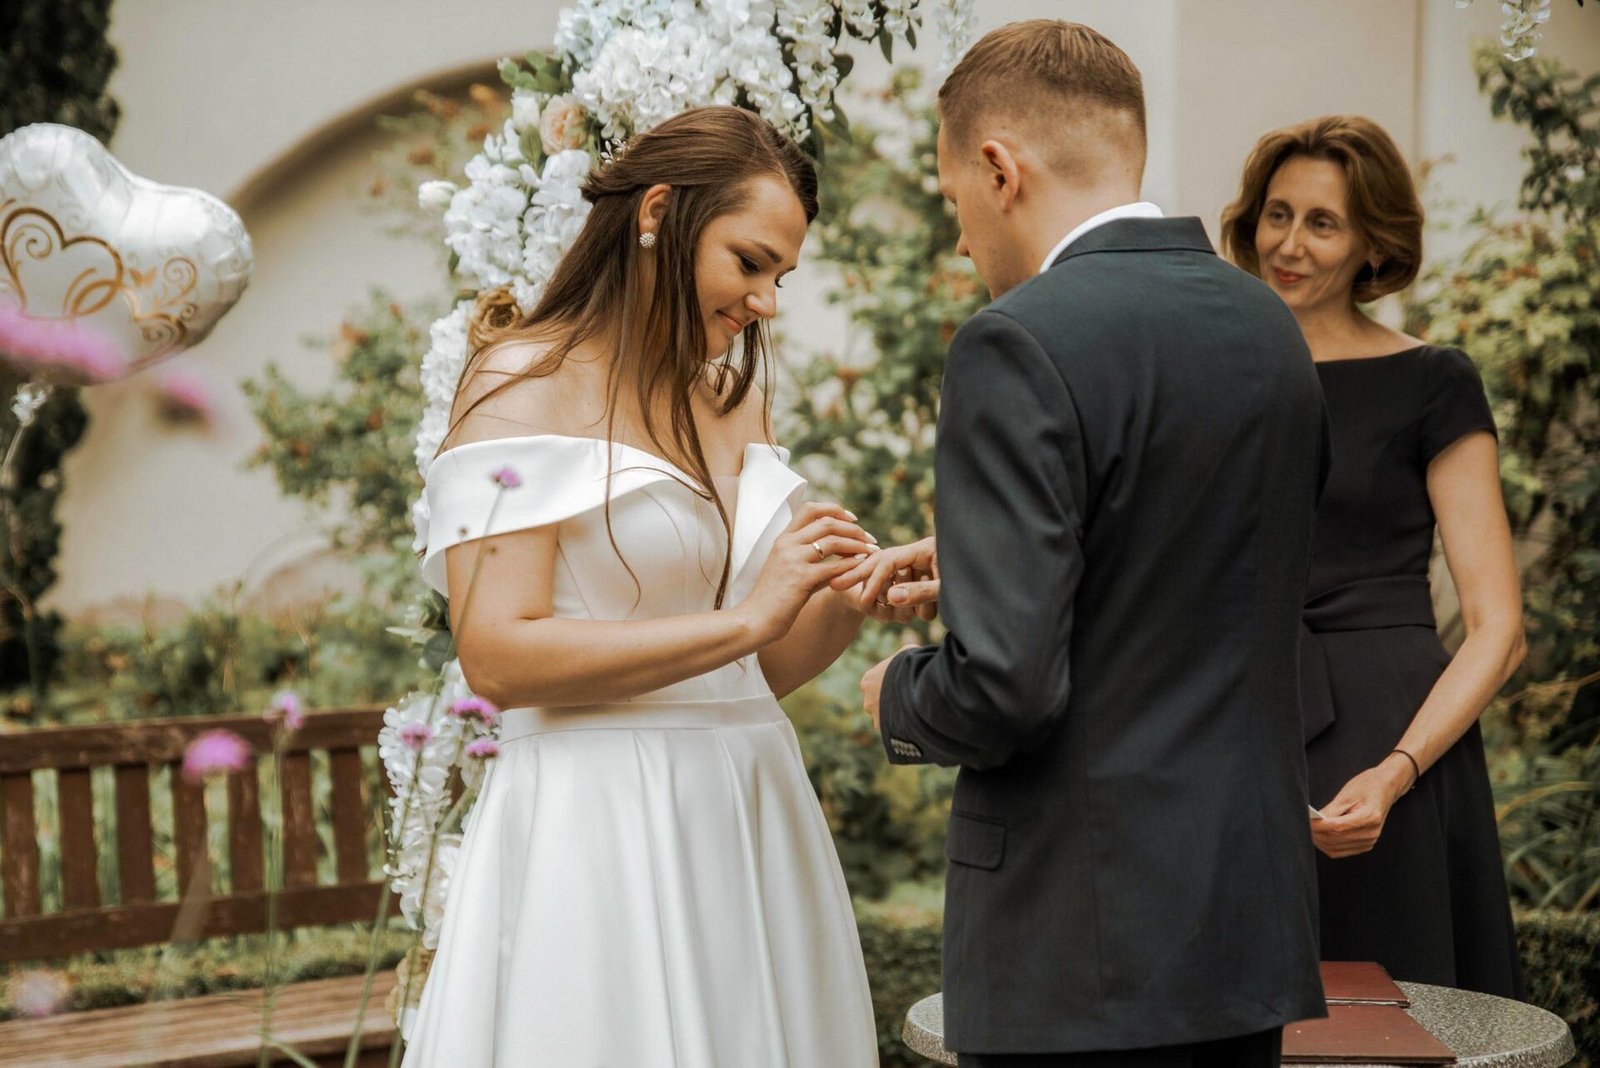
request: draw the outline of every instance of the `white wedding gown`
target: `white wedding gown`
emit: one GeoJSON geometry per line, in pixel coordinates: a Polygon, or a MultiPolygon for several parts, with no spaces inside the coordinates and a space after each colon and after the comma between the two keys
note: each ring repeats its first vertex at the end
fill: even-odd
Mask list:
{"type": "MultiPolygon", "coordinates": [[[[439,941],[404,1062],[408,1068],[652,1068],[852,1068],[877,1064],[874,1018],[852,908],[827,825],[807,778],[795,736],[752,657],[621,703],[503,712],[499,751],[473,810],[451,881],[439,941]]],[[[457,446],[434,460],[425,491],[430,513],[424,577],[442,592],[446,547],[485,535],[559,523],[553,609],[557,617],[609,620],[661,617],[712,610],[727,538],[714,508],[686,486],[683,472],[648,451],[613,444],[608,535],[606,442],[541,434],[457,446]],[[501,491],[490,476],[507,464],[522,477],[520,488],[501,491]]],[[[750,445],[740,475],[718,485],[734,518],[728,607],[746,597],[805,484],[780,448],[750,445]]]]}

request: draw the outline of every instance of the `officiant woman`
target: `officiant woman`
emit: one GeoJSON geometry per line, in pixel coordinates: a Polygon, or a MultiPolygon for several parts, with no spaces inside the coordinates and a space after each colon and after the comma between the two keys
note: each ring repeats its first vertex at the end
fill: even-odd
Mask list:
{"type": "Polygon", "coordinates": [[[1374,321],[1361,306],[1410,285],[1421,263],[1423,215],[1410,171],[1390,136],[1367,118],[1329,115],[1264,135],[1245,163],[1238,197],[1222,216],[1223,248],[1238,266],[1261,277],[1294,311],[1316,363],[1332,427],[1333,466],[1319,508],[1302,637],[1302,701],[1312,803],[1325,817],[1311,821],[1318,857],[1323,960],[1377,960],[1395,977],[1519,997],[1523,991],[1478,717],[1524,657],[1519,579],[1501,493],[1495,427],[1478,372],[1463,352],[1427,344],[1374,321]],[[1452,657],[1440,643],[1430,595],[1429,566],[1436,526],[1461,609],[1466,638],[1452,657]]]}

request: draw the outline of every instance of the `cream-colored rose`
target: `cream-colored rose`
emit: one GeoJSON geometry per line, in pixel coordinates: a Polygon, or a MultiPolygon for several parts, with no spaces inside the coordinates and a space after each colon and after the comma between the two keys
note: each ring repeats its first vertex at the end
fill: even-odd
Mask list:
{"type": "Polygon", "coordinates": [[[540,116],[539,127],[543,149],[547,155],[554,155],[562,151],[580,148],[587,138],[585,109],[574,99],[567,95],[552,97],[546,104],[540,116]]]}

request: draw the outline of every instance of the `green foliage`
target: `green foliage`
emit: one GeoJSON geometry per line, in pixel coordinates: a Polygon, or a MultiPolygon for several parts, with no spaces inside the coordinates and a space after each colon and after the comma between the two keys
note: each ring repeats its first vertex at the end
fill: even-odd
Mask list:
{"type": "MultiPolygon", "coordinates": [[[[9,493],[0,487],[0,547],[0,690],[31,684],[40,695],[56,667],[58,635],[63,622],[59,613],[38,608],[38,603],[57,580],[55,564],[62,528],[54,512],[64,484],[59,468],[66,454],[81,440],[89,419],[74,389],[57,389],[43,405],[17,450],[15,465],[17,491],[9,493]]],[[[17,432],[17,421],[7,405],[0,413],[0,442],[9,443],[17,432]]],[[[11,397],[23,379],[0,366],[0,397],[11,397]]]]}
{"type": "MultiPolygon", "coordinates": [[[[1458,262],[1435,269],[1409,313],[1409,325],[1436,343],[1460,346],[1479,364],[1495,406],[1501,437],[1507,503],[1516,535],[1538,555],[1526,568],[1524,585],[1532,651],[1528,671],[1537,681],[1580,680],[1600,669],[1600,470],[1592,461],[1600,449],[1600,417],[1593,400],[1600,395],[1600,98],[1600,76],[1581,83],[1549,59],[1512,63],[1486,48],[1476,57],[1481,86],[1490,93],[1495,115],[1512,117],[1533,133],[1522,200],[1527,216],[1506,222],[1479,213],[1471,222],[1480,233],[1458,262]]],[[[1514,710],[1517,723],[1535,738],[1597,715],[1594,687],[1579,683],[1539,701],[1524,701],[1514,710]]]]}
{"type": "MultiPolygon", "coordinates": [[[[0,592],[0,690],[28,683],[41,695],[54,667],[59,614],[37,610],[36,603],[55,582],[54,566],[61,531],[54,512],[63,488],[60,469],[64,457],[82,438],[88,417],[73,389],[59,390],[38,414],[23,447],[17,492],[0,503],[9,516],[0,536],[6,540],[4,571],[12,589],[0,592]]],[[[31,122],[56,122],[79,127],[104,142],[111,138],[118,120],[118,107],[105,90],[118,58],[106,37],[110,0],[25,0],[0,6],[0,136],[31,122]]],[[[17,421],[7,405],[0,408],[0,442],[9,442],[17,429],[17,421]]],[[[14,376],[0,372],[0,397],[11,397],[18,383],[14,376]]]]}
{"type": "Polygon", "coordinates": [[[390,701],[413,685],[420,676],[415,654],[403,641],[384,631],[394,619],[386,608],[366,602],[347,604],[339,600],[299,607],[293,615],[275,620],[239,608],[236,592],[218,596],[173,626],[124,625],[96,627],[69,624],[63,632],[62,682],[29,717],[35,722],[94,722],[167,716],[213,715],[265,709],[275,690],[292,687],[310,707],[334,707],[390,701]]]}
{"type": "MultiPolygon", "coordinates": [[[[859,695],[829,693],[829,685],[853,688],[861,673],[877,659],[858,648],[824,678],[794,693],[783,704],[797,732],[809,776],[827,818],[846,881],[853,895],[866,899],[881,899],[895,884],[930,878],[942,873],[949,776],[919,768],[888,765],[877,733],[860,706],[859,695]]],[[[873,645],[870,634],[857,646],[873,645]]]]}
{"type": "MultiPolygon", "coordinates": [[[[402,115],[380,117],[376,124],[394,138],[391,145],[374,155],[376,174],[368,189],[372,207],[397,220],[391,232],[395,236],[418,236],[443,253],[443,232],[438,212],[424,209],[418,204],[418,187],[429,179],[459,183],[467,162],[481,150],[486,135],[501,129],[508,109],[502,92],[485,85],[472,85],[464,99],[419,90],[413,97],[414,109],[402,115]]],[[[525,151],[534,146],[524,143],[525,151]]]]}
{"type": "Polygon", "coordinates": [[[1526,911],[1516,914],[1516,928],[1529,1001],[1562,1016],[1571,1027],[1578,1052],[1578,1065],[1600,1064],[1600,915],[1575,915],[1557,911],[1526,911]]]}
{"type": "Polygon", "coordinates": [[[57,122],[80,128],[104,142],[109,141],[119,118],[118,106],[105,90],[119,58],[106,38],[111,0],[22,0],[0,7],[0,135],[33,122],[57,122]]]}
{"type": "MultiPolygon", "coordinates": [[[[262,935],[211,940],[189,948],[168,946],[106,952],[63,962],[58,969],[70,987],[65,1011],[81,1011],[137,1004],[161,998],[193,997],[238,990],[258,989],[266,984],[266,939],[262,935]]],[[[273,968],[275,977],[294,982],[361,974],[366,970],[370,945],[370,932],[353,928],[307,928],[278,934],[279,946],[273,968]]],[[[382,934],[378,958],[379,969],[394,968],[409,945],[414,933],[396,925],[382,934]]],[[[9,983],[0,982],[0,1020],[15,1019],[9,983]]],[[[368,1008],[369,1016],[380,1016],[385,1009],[376,1002],[368,1008]]]]}
{"type": "Polygon", "coordinates": [[[941,989],[941,912],[913,906],[883,906],[857,905],[857,923],[867,969],[878,1036],[880,1062],[883,1068],[916,1068],[929,1062],[907,1048],[900,1038],[906,1012],[916,1002],[941,989]]]}
{"type": "Polygon", "coordinates": [[[919,105],[915,71],[899,73],[884,99],[894,107],[898,126],[910,135],[909,151],[900,156],[885,149],[885,134],[858,126],[851,141],[828,144],[820,217],[813,233],[822,257],[841,272],[841,285],[828,298],[847,307],[852,324],[863,332],[866,352],[852,355],[822,354],[798,371],[801,387],[784,422],[785,438],[797,457],[819,472],[814,483],[849,498],[850,506],[886,545],[924,537],[932,527],[932,441],[946,348],[957,327],[988,300],[969,263],[954,253],[959,231],[930,178],[935,172],[935,122],[930,109],[919,105]]]}
{"type": "Polygon", "coordinates": [[[311,392],[293,384],[276,365],[269,365],[261,379],[244,382],[253,413],[268,437],[250,462],[271,468],[283,493],[323,508],[336,503],[343,517],[332,531],[334,544],[371,563],[379,588],[397,604],[419,588],[409,507],[422,488],[412,453],[422,402],[418,357],[427,345],[421,314],[411,313],[375,292],[367,306],[342,325],[337,339],[320,343],[331,349],[337,364],[337,382],[331,391],[311,392]]]}
{"type": "MultiPolygon", "coordinates": [[[[931,109],[922,102],[917,72],[905,71],[878,98],[891,115],[882,128],[860,122],[847,141],[823,132],[826,149],[819,220],[813,231],[822,258],[841,273],[829,300],[847,309],[861,352],[819,355],[797,370],[798,385],[780,419],[781,436],[819,493],[845,502],[885,545],[916,540],[932,532],[933,440],[946,348],[957,327],[988,299],[970,264],[955,253],[959,230],[934,185],[936,124],[931,109]]],[[[942,871],[944,830],[953,776],[947,769],[890,767],[861,707],[857,680],[871,665],[894,652],[903,633],[926,641],[938,629],[919,622],[904,628],[866,624],[859,640],[810,687],[789,704],[850,885],[857,894],[875,898],[900,880],[928,878],[942,871]]]]}
{"type": "Polygon", "coordinates": [[[1537,908],[1554,908],[1578,911],[1593,910],[1600,901],[1600,744],[1592,743],[1551,752],[1534,751],[1525,757],[1497,812],[1508,882],[1515,898],[1537,908]]]}
{"type": "Polygon", "coordinates": [[[1523,591],[1530,651],[1519,692],[1504,704],[1514,743],[1524,750],[1507,760],[1500,825],[1510,885],[1521,903],[1587,909],[1600,902],[1600,851],[1594,846],[1600,825],[1600,762],[1595,751],[1600,724],[1600,469],[1593,461],[1600,449],[1600,153],[1600,76],[1581,81],[1550,59],[1509,62],[1489,47],[1476,54],[1476,69],[1495,116],[1510,118],[1532,133],[1518,219],[1501,220],[1480,212],[1470,220],[1478,235],[1458,261],[1434,269],[1408,311],[1408,327],[1436,343],[1460,347],[1478,363],[1496,410],[1507,508],[1524,557],[1523,591]]]}

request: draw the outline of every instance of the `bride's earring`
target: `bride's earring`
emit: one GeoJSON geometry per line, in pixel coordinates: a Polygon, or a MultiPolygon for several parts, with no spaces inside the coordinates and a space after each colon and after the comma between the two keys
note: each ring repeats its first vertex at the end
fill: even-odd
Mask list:
{"type": "Polygon", "coordinates": [[[657,242],[656,233],[647,231],[641,233],[639,237],[639,245],[644,249],[649,250],[654,248],[657,242]]]}

